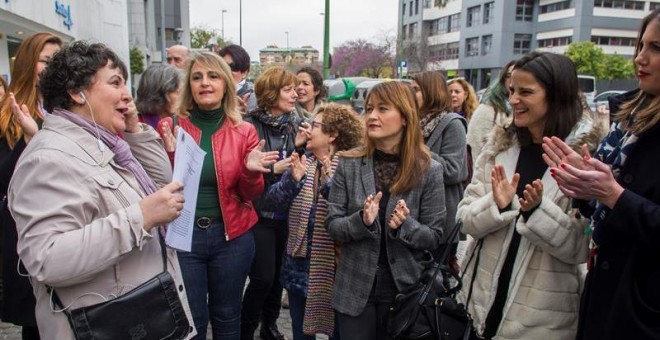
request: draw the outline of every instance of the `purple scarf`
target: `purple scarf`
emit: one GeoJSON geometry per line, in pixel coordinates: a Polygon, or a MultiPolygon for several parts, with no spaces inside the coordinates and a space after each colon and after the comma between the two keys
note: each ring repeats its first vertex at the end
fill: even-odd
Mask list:
{"type": "Polygon", "coordinates": [[[126,142],[117,135],[111,132],[103,126],[97,125],[98,131],[91,122],[79,115],[64,109],[57,108],[53,110],[52,114],[66,119],[82,128],[93,136],[96,136],[97,130],[102,141],[114,154],[114,161],[119,165],[129,170],[136,178],[145,196],[150,194],[156,191],[156,186],[152,179],[148,176],[146,172],[133,155],[127,142],[126,142]]]}

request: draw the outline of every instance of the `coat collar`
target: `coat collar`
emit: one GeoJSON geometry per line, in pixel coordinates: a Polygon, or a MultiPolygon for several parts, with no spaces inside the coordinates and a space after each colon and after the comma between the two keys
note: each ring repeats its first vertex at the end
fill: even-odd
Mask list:
{"type": "MultiPolygon", "coordinates": [[[[90,157],[94,163],[100,166],[105,166],[113,160],[115,154],[106,146],[103,152],[101,150],[96,137],[87,132],[77,125],[64,118],[53,115],[47,115],[44,120],[43,129],[48,130],[61,135],[70,140],[74,143],[79,146],[80,150],[90,157]]],[[[67,151],[74,155],[79,151],[71,150],[67,151]]],[[[84,161],[84,158],[78,157],[79,158],[84,161]]]]}

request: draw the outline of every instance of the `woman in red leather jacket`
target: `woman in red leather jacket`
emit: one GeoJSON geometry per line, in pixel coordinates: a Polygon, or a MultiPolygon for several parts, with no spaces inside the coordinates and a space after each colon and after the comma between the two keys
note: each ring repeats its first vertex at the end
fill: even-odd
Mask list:
{"type": "Polygon", "coordinates": [[[178,252],[181,268],[197,333],[196,339],[206,339],[207,326],[210,319],[214,339],[239,339],[242,291],[255,253],[254,237],[251,229],[258,219],[251,201],[261,195],[264,185],[262,173],[270,171],[269,167],[277,158],[277,153],[260,152],[265,142],[259,143],[257,132],[251,124],[242,121],[238,108],[230,68],[222,58],[212,53],[204,52],[193,57],[186,66],[186,82],[182,90],[176,117],[161,119],[160,130],[164,137],[168,151],[173,151],[172,126],[178,126],[190,134],[207,154],[203,162],[197,202],[191,252],[178,252]]]}

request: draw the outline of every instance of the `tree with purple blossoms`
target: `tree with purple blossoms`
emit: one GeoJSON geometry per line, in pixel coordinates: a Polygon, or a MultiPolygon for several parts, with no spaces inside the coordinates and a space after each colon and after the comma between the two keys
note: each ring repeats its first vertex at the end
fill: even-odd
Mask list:
{"type": "Polygon", "coordinates": [[[377,78],[385,76],[384,71],[390,66],[392,58],[389,46],[375,44],[363,39],[349,40],[333,50],[331,72],[337,77],[362,76],[377,78]]]}

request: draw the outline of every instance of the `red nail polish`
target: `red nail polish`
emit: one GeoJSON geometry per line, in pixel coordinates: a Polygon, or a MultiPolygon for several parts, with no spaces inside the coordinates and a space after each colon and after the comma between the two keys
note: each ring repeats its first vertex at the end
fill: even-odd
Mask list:
{"type": "Polygon", "coordinates": [[[564,163],[561,163],[560,166],[563,170],[566,166],[564,163]]]}

